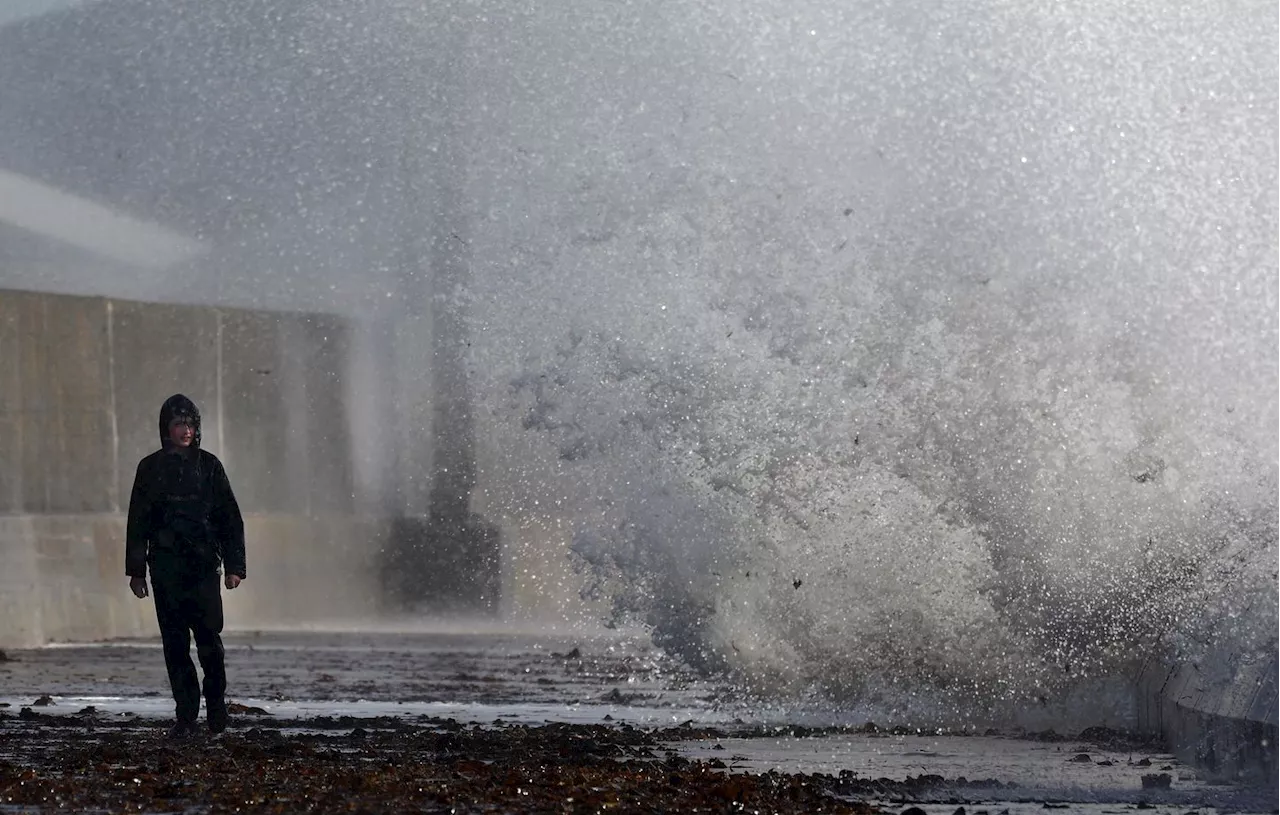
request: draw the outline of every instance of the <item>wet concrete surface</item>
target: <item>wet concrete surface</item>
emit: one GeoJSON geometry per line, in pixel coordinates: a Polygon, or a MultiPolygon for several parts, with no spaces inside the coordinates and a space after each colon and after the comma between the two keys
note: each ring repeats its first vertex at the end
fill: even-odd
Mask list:
{"type": "Polygon", "coordinates": [[[173,743],[163,737],[173,712],[158,641],[56,646],[6,653],[0,672],[0,813],[70,811],[196,812],[397,811],[637,811],[902,812],[913,806],[926,813],[1026,812],[1057,808],[1083,812],[1275,812],[1275,791],[1209,783],[1155,747],[1109,733],[1030,738],[896,732],[832,721],[816,727],[814,716],[745,700],[730,687],[699,678],[639,636],[608,632],[546,634],[492,629],[481,631],[238,632],[225,637],[234,722],[224,736],[173,743]]]}
{"type": "MultiPolygon", "coordinates": [[[[682,709],[714,716],[725,688],[701,681],[640,638],[606,632],[590,635],[552,635],[515,633],[391,632],[259,632],[230,634],[224,637],[230,696],[275,710],[295,704],[326,703],[325,707],[358,701],[366,711],[385,711],[387,705],[441,705],[518,710],[525,705],[571,709],[575,706],[638,707],[648,710],[682,709]]],[[[159,640],[52,646],[9,654],[10,660],[0,663],[0,698],[12,704],[33,693],[62,697],[168,701],[168,687],[159,640]]]]}

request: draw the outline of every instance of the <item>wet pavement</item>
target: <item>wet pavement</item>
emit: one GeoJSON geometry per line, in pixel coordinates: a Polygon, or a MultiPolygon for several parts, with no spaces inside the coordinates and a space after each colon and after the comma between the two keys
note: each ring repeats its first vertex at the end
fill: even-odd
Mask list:
{"type": "MultiPolygon", "coordinates": [[[[355,632],[232,633],[224,637],[230,698],[284,716],[327,714],[376,715],[400,712],[425,713],[485,721],[500,715],[527,721],[600,721],[604,716],[631,717],[653,724],[688,720],[719,721],[726,717],[727,688],[700,680],[640,638],[609,632],[560,636],[537,633],[510,633],[361,631],[355,632]]],[[[10,661],[0,663],[0,704],[30,704],[32,694],[65,697],[67,705],[92,704],[105,710],[163,717],[173,713],[159,640],[52,646],[10,654],[10,661]]]]}
{"type": "Polygon", "coordinates": [[[1019,813],[1058,808],[1083,812],[1275,812],[1275,791],[1211,783],[1164,752],[1109,732],[1017,738],[883,730],[746,700],[727,686],[699,678],[638,636],[615,632],[518,632],[492,627],[483,632],[455,630],[239,633],[226,636],[233,723],[226,735],[173,744],[162,737],[172,712],[158,641],[130,641],[12,651],[0,663],[0,813],[71,811],[200,812],[397,811],[554,812],[636,811],[901,812],[914,807],[926,813],[1019,813]]]}

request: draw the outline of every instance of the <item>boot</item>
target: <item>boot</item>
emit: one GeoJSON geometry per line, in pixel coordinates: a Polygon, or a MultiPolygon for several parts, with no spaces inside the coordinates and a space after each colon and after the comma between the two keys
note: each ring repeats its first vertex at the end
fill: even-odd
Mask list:
{"type": "Polygon", "coordinates": [[[207,722],[210,733],[216,736],[222,734],[227,728],[229,721],[228,711],[225,704],[207,706],[207,722]]]}
{"type": "Polygon", "coordinates": [[[179,721],[167,731],[166,738],[172,741],[189,741],[197,735],[198,730],[194,722],[184,721],[179,721]]]}

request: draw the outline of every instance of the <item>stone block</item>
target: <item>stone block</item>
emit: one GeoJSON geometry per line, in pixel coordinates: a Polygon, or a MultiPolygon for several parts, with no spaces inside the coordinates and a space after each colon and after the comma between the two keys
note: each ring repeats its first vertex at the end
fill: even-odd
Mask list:
{"type": "Polygon", "coordinates": [[[30,647],[53,641],[87,641],[126,636],[148,636],[157,633],[152,602],[133,597],[123,574],[123,544],[124,520],[120,515],[0,515],[0,553],[7,567],[0,571],[0,647],[30,647]]]}
{"type": "Polygon", "coordinates": [[[1161,733],[1163,709],[1165,702],[1165,692],[1174,672],[1166,663],[1153,658],[1146,660],[1135,683],[1136,699],[1137,725],[1139,732],[1157,734],[1161,733]]]}
{"type": "Polygon", "coordinates": [[[22,510],[28,512],[66,513],[110,511],[114,508],[113,470],[114,452],[110,416],[109,344],[105,300],[40,294],[19,300],[17,319],[21,400],[19,415],[21,446],[22,510]]]}
{"type": "Polygon", "coordinates": [[[1234,676],[1222,684],[1215,694],[1219,701],[1212,712],[1227,718],[1242,720],[1248,718],[1265,678],[1264,672],[1274,668],[1270,660],[1256,659],[1238,663],[1234,676]]]}
{"type": "Polygon", "coordinates": [[[21,511],[23,482],[22,473],[22,380],[20,375],[21,347],[22,336],[19,326],[19,315],[25,301],[32,299],[36,296],[17,292],[0,291],[0,513],[16,513],[21,511]]]}
{"type": "Polygon", "coordinates": [[[247,519],[246,529],[249,578],[238,590],[224,594],[224,606],[228,628],[255,629],[283,626],[322,626],[327,623],[373,619],[381,604],[374,572],[376,565],[369,553],[377,550],[383,524],[375,520],[336,515],[311,518],[283,515],[255,515],[247,519]]]}
{"type": "Polygon", "coordinates": [[[0,514],[0,556],[5,566],[0,571],[0,648],[36,646],[43,642],[40,600],[42,589],[36,565],[36,538],[32,516],[24,515],[0,514]]]}
{"type": "Polygon", "coordinates": [[[1280,675],[1280,659],[1274,653],[1258,664],[1257,687],[1249,710],[1246,715],[1249,720],[1276,726],[1280,707],[1280,697],[1277,686],[1280,675]]]}
{"type": "Polygon", "coordinates": [[[303,409],[296,412],[298,436],[291,437],[291,454],[307,462],[306,472],[300,477],[307,490],[307,511],[323,513],[349,512],[354,509],[351,433],[348,413],[346,375],[350,349],[350,333],[343,321],[322,315],[301,315],[294,320],[289,336],[291,357],[301,377],[303,409]]]}
{"type": "Polygon", "coordinates": [[[298,404],[289,402],[284,380],[285,360],[281,335],[281,315],[269,313],[229,311],[223,313],[221,374],[225,437],[222,457],[243,510],[250,512],[273,512],[296,511],[303,502],[294,496],[304,491],[291,483],[288,439],[286,434],[291,410],[298,404]]]}
{"type": "Polygon", "coordinates": [[[117,504],[121,511],[126,510],[138,460],[160,447],[158,420],[163,401],[175,393],[184,393],[199,405],[202,416],[202,446],[216,453],[220,450],[218,390],[218,314],[214,309],[116,301],[109,308],[112,328],[115,422],[119,449],[116,482],[117,504]]]}

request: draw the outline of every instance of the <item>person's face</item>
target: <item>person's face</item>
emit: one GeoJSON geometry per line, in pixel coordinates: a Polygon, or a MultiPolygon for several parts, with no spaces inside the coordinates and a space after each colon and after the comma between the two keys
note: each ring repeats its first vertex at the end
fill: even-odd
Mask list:
{"type": "Polygon", "coordinates": [[[169,439],[175,445],[183,448],[190,447],[194,440],[195,430],[194,420],[184,417],[179,417],[172,420],[168,427],[169,439]]]}

